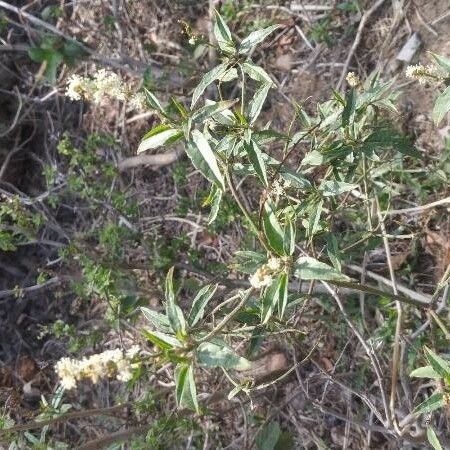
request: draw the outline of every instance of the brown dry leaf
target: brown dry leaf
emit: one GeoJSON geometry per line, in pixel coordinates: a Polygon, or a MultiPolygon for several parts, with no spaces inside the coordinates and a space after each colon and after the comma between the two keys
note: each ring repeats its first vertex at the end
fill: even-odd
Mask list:
{"type": "Polygon", "coordinates": [[[283,54],[277,57],[275,61],[275,65],[277,69],[284,71],[290,71],[292,66],[292,55],[287,53],[288,54],[283,54]]]}
{"type": "Polygon", "coordinates": [[[39,371],[38,366],[34,360],[27,356],[22,356],[19,360],[17,368],[17,373],[23,380],[27,382],[33,379],[39,371]]]}

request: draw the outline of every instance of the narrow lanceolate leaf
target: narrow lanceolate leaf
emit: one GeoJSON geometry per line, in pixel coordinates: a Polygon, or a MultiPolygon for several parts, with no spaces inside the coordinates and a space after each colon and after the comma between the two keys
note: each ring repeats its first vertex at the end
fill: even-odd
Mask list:
{"type": "Polygon", "coordinates": [[[205,308],[207,304],[214,294],[217,289],[218,285],[206,285],[199,291],[194,299],[188,319],[188,324],[192,327],[196,325],[204,316],[205,308]]]}
{"type": "Polygon", "coordinates": [[[272,85],[273,81],[264,69],[256,65],[249,61],[246,61],[241,66],[243,71],[251,78],[259,82],[264,84],[268,84],[272,85]]]}
{"type": "Polygon", "coordinates": [[[345,100],[345,105],[342,114],[342,126],[345,127],[349,125],[351,116],[353,115],[355,111],[356,101],[356,93],[354,88],[352,88],[346,93],[345,100]]]}
{"type": "Polygon", "coordinates": [[[215,191],[212,198],[211,209],[208,218],[208,225],[212,224],[216,219],[219,211],[223,194],[223,193],[222,189],[216,187],[215,191]]]}
{"type": "Polygon", "coordinates": [[[216,158],[208,142],[201,132],[195,129],[192,133],[192,142],[188,142],[186,148],[186,152],[192,161],[194,165],[206,178],[215,183],[223,190],[225,190],[224,181],[223,177],[219,169],[216,158]]]}
{"type": "Polygon", "coordinates": [[[246,151],[250,161],[256,173],[261,181],[266,188],[268,186],[268,182],[265,164],[262,156],[262,152],[254,141],[250,140],[249,143],[244,142],[244,148],[246,151]]]}
{"type": "Polygon", "coordinates": [[[239,53],[242,54],[248,53],[252,48],[261,42],[280,26],[274,25],[261,30],[254,31],[247,37],[242,41],[239,47],[239,53]]]}
{"type": "Polygon", "coordinates": [[[219,13],[216,11],[214,24],[213,31],[219,47],[224,53],[231,54],[235,53],[235,47],[232,38],[231,33],[227,25],[219,13]]]}
{"type": "Polygon", "coordinates": [[[146,97],[147,101],[151,107],[159,112],[164,116],[166,116],[165,110],[164,109],[161,104],[157,98],[152,92],[145,88],[144,90],[146,97]]]}
{"type": "Polygon", "coordinates": [[[278,310],[278,315],[280,319],[283,319],[287,304],[288,298],[288,274],[284,271],[279,277],[279,289],[277,306],[278,310]]]}
{"type": "Polygon", "coordinates": [[[425,367],[421,367],[414,370],[410,373],[410,377],[424,378],[437,379],[442,378],[440,374],[435,371],[432,367],[433,366],[423,366],[425,367]]]}
{"type": "Polygon", "coordinates": [[[140,307],[141,310],[145,318],[153,325],[156,330],[163,332],[170,332],[171,328],[170,323],[166,315],[157,312],[146,307],[140,307]]]}
{"type": "Polygon", "coordinates": [[[306,280],[313,280],[336,281],[350,281],[349,277],[339,272],[332,267],[311,257],[300,257],[295,264],[295,276],[301,279],[306,280]]]}
{"type": "Polygon", "coordinates": [[[166,312],[169,322],[174,333],[178,336],[186,336],[186,325],[183,313],[181,309],[175,302],[175,295],[173,285],[173,272],[174,268],[172,267],[169,271],[166,278],[165,290],[166,308],[166,312]]]}
{"type": "Polygon", "coordinates": [[[154,331],[143,330],[143,333],[147,339],[160,348],[164,350],[169,350],[175,347],[182,347],[180,341],[173,336],[162,332],[154,331]]]}
{"type": "Polygon", "coordinates": [[[269,245],[271,249],[279,255],[284,255],[284,233],[275,213],[275,209],[274,205],[270,202],[266,202],[264,206],[262,221],[263,226],[263,230],[266,237],[269,245]]]}
{"type": "Polygon", "coordinates": [[[446,404],[444,398],[444,393],[435,393],[426,400],[417,406],[414,410],[415,413],[420,414],[426,414],[431,412],[442,407],[446,404]]]}
{"type": "Polygon", "coordinates": [[[249,124],[253,124],[258,117],[260,113],[269,91],[272,86],[268,84],[264,84],[256,91],[252,99],[249,103],[247,113],[249,124]]]}
{"type": "Polygon", "coordinates": [[[138,154],[144,151],[157,148],[166,144],[172,143],[178,139],[182,136],[182,132],[180,130],[171,128],[169,125],[159,125],[146,134],[140,144],[137,150],[138,154]]]}
{"type": "Polygon", "coordinates": [[[435,102],[432,114],[433,119],[435,124],[439,125],[446,115],[450,110],[450,86],[448,86],[438,97],[435,102]]]}
{"type": "Polygon", "coordinates": [[[324,196],[333,196],[341,194],[358,188],[358,185],[350,183],[333,180],[328,180],[322,182],[319,189],[324,196]]]}
{"type": "Polygon", "coordinates": [[[262,324],[266,324],[273,314],[275,308],[277,308],[279,317],[282,318],[284,314],[287,303],[288,295],[288,277],[287,273],[281,273],[265,291],[262,301],[262,311],[261,320],[262,324]]]}
{"type": "Polygon", "coordinates": [[[435,450],[443,450],[443,447],[442,447],[436,434],[436,433],[432,427],[427,427],[427,437],[428,441],[433,448],[435,450]]]}
{"type": "Polygon", "coordinates": [[[226,344],[221,345],[209,342],[200,344],[197,350],[197,362],[204,367],[222,367],[226,369],[247,370],[251,367],[251,363],[246,359],[238,355],[230,348],[226,344]]]}
{"type": "Polygon", "coordinates": [[[221,78],[227,71],[228,63],[222,63],[211,70],[204,75],[195,89],[192,95],[191,110],[193,109],[198,100],[205,90],[210,84],[216,80],[221,78]]]}
{"type": "Polygon", "coordinates": [[[431,366],[441,377],[446,379],[446,380],[450,381],[450,362],[442,358],[435,353],[430,349],[428,347],[424,347],[425,354],[428,361],[431,366]]]}
{"type": "MultiPolygon", "coordinates": [[[[195,124],[195,122],[201,122],[222,112],[227,110],[235,104],[239,100],[238,99],[234,100],[229,100],[217,102],[211,102],[205,106],[201,108],[192,114],[192,120],[195,124]]],[[[231,111],[228,112],[233,116],[231,111]]]]}
{"type": "Polygon", "coordinates": [[[193,365],[182,364],[178,364],[175,369],[176,398],[177,404],[180,407],[185,407],[199,412],[199,408],[197,399],[197,395],[194,377],[193,369],[193,365]]]}
{"type": "Polygon", "coordinates": [[[333,233],[329,233],[327,236],[327,254],[336,270],[341,271],[341,263],[339,255],[339,249],[337,240],[333,233]]]}
{"type": "Polygon", "coordinates": [[[290,256],[294,253],[295,249],[296,230],[295,229],[293,222],[289,219],[287,219],[286,222],[284,230],[284,252],[285,254],[290,256]]]}

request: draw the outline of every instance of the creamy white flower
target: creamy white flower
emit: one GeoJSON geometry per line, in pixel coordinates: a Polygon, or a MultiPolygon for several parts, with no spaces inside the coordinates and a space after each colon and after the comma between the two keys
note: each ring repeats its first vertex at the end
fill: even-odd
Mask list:
{"type": "Polygon", "coordinates": [[[65,95],[71,99],[72,100],[77,101],[82,99],[82,96],[85,89],[84,82],[84,78],[79,76],[79,75],[74,74],[69,78],[67,87],[65,95]]]}
{"type": "Polygon", "coordinates": [[[429,65],[425,66],[421,64],[415,65],[409,65],[406,69],[405,73],[406,77],[411,78],[417,80],[420,84],[424,84],[429,81],[435,79],[440,78],[438,70],[435,66],[429,65]]]}
{"type": "Polygon", "coordinates": [[[144,110],[146,107],[146,99],[145,95],[141,92],[137,92],[131,96],[129,102],[132,108],[138,110],[144,110]]]}
{"type": "Polygon", "coordinates": [[[140,364],[131,362],[139,353],[139,346],[133,346],[124,353],[119,349],[107,350],[101,353],[92,355],[79,360],[67,358],[63,358],[56,364],[55,369],[61,381],[61,385],[66,389],[71,389],[76,387],[77,381],[84,379],[90,379],[93,383],[97,383],[102,377],[114,377],[120,381],[127,381],[131,379],[132,375],[132,369],[140,364]]]}
{"type": "Polygon", "coordinates": [[[258,289],[267,286],[272,282],[272,278],[264,269],[264,267],[262,267],[258,269],[257,270],[249,279],[250,285],[256,289],[258,289]]]}
{"type": "Polygon", "coordinates": [[[353,72],[348,72],[346,79],[347,82],[350,87],[354,87],[358,86],[361,82],[358,76],[353,72]]]}
{"type": "Polygon", "coordinates": [[[282,269],[284,265],[284,261],[280,258],[277,258],[273,257],[268,260],[267,267],[272,271],[277,272],[281,270],[282,269]]]}

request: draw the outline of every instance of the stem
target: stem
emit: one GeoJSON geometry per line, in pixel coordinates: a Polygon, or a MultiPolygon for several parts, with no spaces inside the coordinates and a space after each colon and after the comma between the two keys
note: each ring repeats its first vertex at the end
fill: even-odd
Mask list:
{"type": "Polygon", "coordinates": [[[267,252],[271,252],[263,237],[262,234],[254,222],[250,215],[250,214],[240,198],[233,181],[232,176],[230,173],[229,169],[226,165],[224,171],[227,183],[234,198],[239,207],[246,218],[250,224],[251,228],[258,238],[261,244],[267,252]]]}

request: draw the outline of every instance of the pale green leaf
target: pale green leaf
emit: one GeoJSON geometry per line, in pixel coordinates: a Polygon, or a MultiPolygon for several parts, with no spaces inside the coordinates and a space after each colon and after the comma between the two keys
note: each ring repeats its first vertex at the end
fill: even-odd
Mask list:
{"type": "Polygon", "coordinates": [[[226,369],[247,370],[251,367],[251,363],[246,359],[237,355],[234,351],[224,344],[222,345],[209,342],[200,344],[196,353],[198,363],[204,367],[222,367],[226,369]]]}
{"type": "Polygon", "coordinates": [[[137,151],[138,154],[142,152],[150,149],[154,149],[169,143],[174,142],[178,138],[182,136],[182,132],[180,130],[171,128],[166,125],[161,125],[163,126],[158,126],[145,135],[138,148],[137,151]]]}
{"type": "Polygon", "coordinates": [[[420,404],[414,409],[414,413],[421,414],[426,414],[438,409],[445,405],[444,397],[444,393],[435,393],[426,400],[420,404]]]}
{"type": "Polygon", "coordinates": [[[450,86],[448,86],[438,97],[435,102],[432,114],[433,119],[436,126],[439,125],[446,115],[450,110],[450,86]]]}
{"type": "Polygon", "coordinates": [[[191,110],[192,110],[202,94],[209,85],[216,80],[221,78],[227,71],[228,67],[228,63],[222,63],[211,70],[204,75],[195,89],[192,95],[191,110]]]}
{"type": "Polygon", "coordinates": [[[333,196],[341,194],[358,188],[358,185],[356,184],[333,180],[326,180],[328,181],[323,181],[319,187],[319,191],[321,191],[324,196],[333,196]]]}
{"type": "Polygon", "coordinates": [[[165,350],[169,350],[175,347],[182,347],[181,343],[178,339],[171,335],[157,331],[152,331],[144,330],[142,331],[146,338],[159,347],[165,350]]]}
{"type": "Polygon", "coordinates": [[[440,374],[435,371],[432,367],[433,366],[425,366],[413,370],[410,374],[410,377],[423,378],[437,379],[442,378],[440,374]]]}
{"type": "Polygon", "coordinates": [[[249,143],[244,142],[244,148],[246,151],[250,161],[256,173],[261,181],[266,188],[268,186],[268,182],[265,164],[262,156],[262,152],[254,141],[250,140],[249,143]]]}
{"type": "Polygon", "coordinates": [[[263,222],[262,221],[263,229],[264,233],[267,239],[269,245],[271,249],[275,252],[280,255],[284,255],[284,233],[282,228],[277,218],[274,205],[270,202],[268,200],[264,205],[262,216],[263,222]]]}
{"type": "Polygon", "coordinates": [[[306,280],[313,280],[336,281],[350,281],[349,277],[339,272],[332,267],[311,257],[304,256],[298,259],[295,264],[295,276],[301,279],[306,280]]]}
{"type": "Polygon", "coordinates": [[[178,407],[185,407],[193,410],[199,413],[199,408],[195,383],[193,370],[193,366],[181,363],[177,365],[175,369],[176,398],[178,407]]]}
{"type": "Polygon", "coordinates": [[[188,319],[188,324],[193,327],[203,318],[205,307],[212,297],[217,289],[218,285],[207,285],[200,289],[193,301],[190,313],[188,319]]]}
{"type": "Polygon", "coordinates": [[[268,84],[264,84],[256,91],[248,106],[247,113],[249,124],[253,124],[258,117],[260,113],[269,91],[272,86],[268,84]]]}
{"type": "Polygon", "coordinates": [[[239,47],[239,53],[242,54],[248,53],[251,49],[261,42],[280,26],[274,25],[261,30],[257,30],[253,32],[247,37],[243,39],[239,47]]]}
{"type": "Polygon", "coordinates": [[[424,347],[425,354],[428,361],[434,370],[436,372],[442,377],[450,380],[450,362],[442,358],[435,353],[430,349],[428,347],[424,347]]]}
{"type": "Polygon", "coordinates": [[[193,113],[191,118],[194,123],[198,122],[202,122],[207,119],[211,117],[215,118],[215,116],[219,116],[219,113],[224,112],[228,110],[229,114],[224,117],[230,118],[230,113],[233,118],[234,117],[232,113],[229,109],[239,100],[235,100],[230,100],[215,102],[209,102],[203,107],[193,113]]]}
{"type": "Polygon", "coordinates": [[[436,434],[436,433],[432,427],[427,427],[427,437],[428,441],[433,448],[435,450],[443,450],[443,449],[436,434]]]}
{"type": "Polygon", "coordinates": [[[170,324],[174,333],[178,336],[186,336],[186,324],[183,313],[181,309],[175,302],[175,295],[173,285],[173,272],[174,268],[172,267],[168,272],[166,279],[165,288],[166,309],[166,313],[170,324]]]}
{"type": "Polygon", "coordinates": [[[257,450],[275,450],[276,446],[281,435],[281,430],[278,422],[272,421],[267,424],[261,429],[256,437],[255,442],[257,450]]]}
{"type": "Polygon", "coordinates": [[[157,312],[153,310],[146,307],[140,307],[141,310],[144,316],[158,331],[165,332],[170,332],[171,330],[170,323],[166,315],[157,312]]]}
{"type": "Polygon", "coordinates": [[[260,82],[264,84],[272,85],[273,81],[264,69],[256,65],[249,61],[248,61],[241,65],[242,69],[248,76],[256,81],[260,82]]]}
{"type": "Polygon", "coordinates": [[[450,59],[441,55],[439,55],[435,53],[430,52],[432,56],[437,63],[443,69],[450,75],[450,59]]]}
{"type": "Polygon", "coordinates": [[[215,15],[215,20],[213,30],[215,37],[220,49],[225,53],[230,54],[235,53],[235,49],[230,30],[220,14],[216,10],[215,15]]]}

